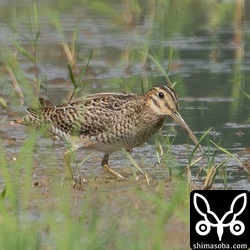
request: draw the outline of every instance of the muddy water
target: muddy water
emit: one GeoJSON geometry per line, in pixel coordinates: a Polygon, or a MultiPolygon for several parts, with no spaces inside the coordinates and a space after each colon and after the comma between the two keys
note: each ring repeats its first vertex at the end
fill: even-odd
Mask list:
{"type": "MultiPolygon", "coordinates": [[[[172,83],[177,82],[175,88],[179,94],[181,111],[182,116],[199,138],[212,127],[209,138],[203,141],[203,146],[213,154],[215,146],[207,141],[212,140],[234,154],[249,168],[250,150],[250,122],[249,117],[250,111],[249,58],[248,44],[249,40],[249,20],[235,10],[242,7],[233,2],[229,4],[229,17],[211,10],[215,7],[208,4],[208,8],[202,16],[189,6],[184,9],[174,5],[164,6],[165,12],[160,10],[160,5],[152,8],[145,4],[141,9],[140,14],[125,4],[113,4],[119,16],[105,13],[93,5],[89,6],[78,3],[78,8],[66,6],[49,5],[45,3],[38,6],[38,12],[40,24],[40,35],[38,39],[36,50],[38,65],[38,76],[42,83],[41,95],[57,104],[68,99],[73,87],[70,81],[67,65],[68,59],[61,43],[67,41],[70,47],[74,40],[77,54],[76,69],[76,77],[87,61],[89,56],[93,52],[89,67],[84,77],[84,83],[88,92],[131,90],[141,92],[141,81],[147,77],[149,84],[144,84],[144,88],[161,84],[166,82],[164,75],[152,60],[143,58],[146,53],[157,56],[164,70],[168,67],[171,49],[173,54],[169,73],[172,83]],[[60,22],[61,28],[55,24],[60,22]]],[[[36,76],[34,62],[19,52],[16,58],[19,68],[15,71],[24,95],[23,99],[19,97],[13,86],[13,80],[2,63],[1,68],[1,88],[2,96],[7,102],[8,108],[1,108],[0,116],[1,122],[1,134],[6,155],[11,159],[16,156],[19,147],[28,135],[29,131],[21,127],[9,128],[9,121],[25,114],[26,107],[32,104],[32,97],[29,93],[30,87],[36,76]]],[[[11,13],[10,8],[16,8],[18,20],[10,19],[5,14],[1,20],[0,41],[11,55],[18,50],[13,45],[13,40],[32,54],[32,47],[27,38],[32,38],[26,11],[31,7],[28,1],[23,5],[11,6],[6,2],[2,7],[2,13],[11,13]]],[[[188,165],[188,137],[169,119],[163,129],[164,133],[168,133],[170,140],[174,139],[169,158],[172,168],[180,169],[188,165]]],[[[164,178],[169,175],[168,169],[159,167],[153,138],[148,145],[135,149],[132,155],[141,167],[155,179],[164,178]]],[[[250,189],[248,175],[234,158],[229,158],[226,162],[228,187],[240,189],[250,189]]],[[[103,176],[100,164],[101,155],[96,154],[79,169],[87,176],[103,176]]],[[[123,172],[133,172],[131,164],[123,153],[116,153],[110,162],[123,172]],[[129,167],[124,169],[124,165],[129,167]]],[[[56,148],[52,150],[50,163],[55,161],[59,169],[63,168],[62,158],[58,157],[65,149],[63,142],[58,142],[56,148]]],[[[39,145],[40,159],[51,147],[51,140],[47,139],[39,139],[39,145]]],[[[228,157],[225,153],[217,152],[214,160],[217,165],[228,157]]],[[[216,181],[217,188],[223,188],[223,181],[219,177],[216,181]]],[[[208,157],[196,166],[197,170],[207,162],[208,157]]],[[[81,152],[78,161],[89,154],[81,152]]],[[[206,8],[207,3],[199,4],[198,8],[206,8]]],[[[44,161],[38,172],[48,163],[44,161]]],[[[250,9],[245,6],[243,11],[250,9]]]]}

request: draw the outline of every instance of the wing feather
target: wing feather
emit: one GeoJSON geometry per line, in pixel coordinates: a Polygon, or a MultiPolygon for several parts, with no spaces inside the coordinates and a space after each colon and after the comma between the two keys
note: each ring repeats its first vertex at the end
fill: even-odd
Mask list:
{"type": "Polygon", "coordinates": [[[44,123],[49,124],[50,130],[56,134],[65,134],[75,136],[95,136],[106,133],[112,132],[112,129],[116,123],[126,116],[127,120],[134,112],[138,112],[144,106],[134,100],[140,99],[138,94],[124,93],[99,93],[97,94],[93,94],[70,101],[53,107],[44,107],[39,110],[29,109],[30,115],[44,123]]]}

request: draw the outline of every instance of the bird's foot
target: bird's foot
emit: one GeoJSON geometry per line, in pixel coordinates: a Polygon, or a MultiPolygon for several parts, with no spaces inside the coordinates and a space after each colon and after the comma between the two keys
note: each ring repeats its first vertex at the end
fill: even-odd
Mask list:
{"type": "Polygon", "coordinates": [[[115,171],[110,167],[109,168],[108,164],[104,164],[103,166],[102,164],[103,169],[109,173],[113,176],[120,179],[124,179],[124,177],[120,174],[115,171]]]}

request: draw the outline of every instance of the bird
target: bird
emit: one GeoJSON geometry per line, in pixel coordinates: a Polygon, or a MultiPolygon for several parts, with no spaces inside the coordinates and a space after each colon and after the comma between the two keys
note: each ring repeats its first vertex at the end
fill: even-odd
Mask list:
{"type": "Polygon", "coordinates": [[[140,94],[125,92],[108,92],[91,94],[68,101],[56,106],[47,106],[36,108],[27,108],[28,114],[18,122],[24,125],[32,126],[39,128],[46,126],[52,134],[63,138],[69,146],[64,155],[65,166],[69,177],[74,181],[73,174],[70,162],[72,154],[79,149],[93,150],[105,153],[101,163],[102,168],[113,176],[119,178],[124,178],[121,174],[112,169],[108,162],[110,155],[116,151],[126,150],[130,151],[148,141],[148,139],[160,130],[169,116],[188,134],[191,139],[200,149],[204,154],[204,149],[198,142],[196,137],[182,117],[179,111],[179,106],[178,95],[174,89],[165,85],[154,87],[144,94],[140,94]]]}

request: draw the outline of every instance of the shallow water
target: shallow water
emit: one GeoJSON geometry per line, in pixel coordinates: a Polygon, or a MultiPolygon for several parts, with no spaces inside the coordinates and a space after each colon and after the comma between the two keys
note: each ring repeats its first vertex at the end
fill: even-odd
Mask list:
{"type": "MultiPolygon", "coordinates": [[[[116,91],[129,90],[128,85],[136,92],[141,92],[141,80],[148,76],[149,86],[154,85],[165,84],[166,80],[163,74],[150,58],[145,60],[143,56],[147,51],[152,55],[156,55],[164,69],[168,68],[170,49],[173,55],[169,73],[172,83],[177,82],[175,88],[179,94],[181,113],[184,119],[197,136],[201,137],[208,129],[212,127],[209,138],[232,153],[247,165],[249,158],[250,138],[249,134],[250,120],[250,86],[247,81],[250,69],[249,50],[249,15],[241,16],[237,11],[239,2],[227,1],[227,11],[227,15],[214,10],[215,6],[210,3],[198,3],[196,8],[192,8],[192,0],[184,9],[172,3],[167,6],[163,5],[166,11],[162,11],[160,5],[153,8],[141,3],[141,15],[124,3],[110,3],[122,16],[113,16],[103,12],[93,5],[88,6],[76,1],[77,8],[72,5],[59,6],[55,3],[49,4],[45,2],[38,6],[40,26],[40,34],[37,45],[38,71],[39,78],[43,80],[41,93],[44,97],[49,97],[54,104],[58,104],[68,98],[73,86],[70,82],[67,66],[68,61],[61,45],[65,40],[71,45],[77,23],[76,49],[78,58],[77,63],[77,72],[86,63],[92,50],[93,54],[84,81],[88,86],[88,92],[116,91]],[[56,21],[61,24],[63,32],[55,25],[56,21]],[[201,15],[197,9],[202,11],[205,15],[201,15]],[[60,13],[57,20],[55,13],[60,13]]],[[[8,102],[8,109],[1,109],[0,115],[1,123],[1,132],[6,153],[9,158],[15,157],[19,147],[28,135],[28,130],[21,128],[9,128],[8,122],[25,114],[26,107],[31,105],[32,96],[22,83],[25,79],[27,86],[31,83],[35,76],[34,62],[19,53],[17,57],[22,73],[16,71],[20,80],[20,85],[25,95],[23,105],[21,100],[13,89],[13,82],[2,64],[1,85],[2,97],[8,102]]],[[[13,39],[32,54],[32,48],[27,39],[31,37],[31,33],[25,13],[31,6],[29,0],[24,3],[14,7],[7,2],[2,3],[2,13],[10,13],[10,8],[15,8],[19,22],[13,22],[4,15],[0,22],[1,27],[0,40],[9,51],[14,52],[13,39]],[[18,32],[13,32],[12,25],[16,26],[18,32]]],[[[173,166],[184,167],[188,164],[188,155],[186,145],[189,141],[184,132],[169,119],[163,129],[170,135],[176,134],[171,152],[176,162],[173,166]]],[[[157,167],[157,159],[154,146],[145,146],[134,150],[133,156],[154,178],[163,178],[167,171],[157,167]]],[[[228,188],[250,189],[250,185],[247,173],[239,170],[239,163],[232,158],[227,161],[228,181],[228,188]]],[[[112,157],[111,163],[121,169],[126,165],[132,165],[121,152],[118,157],[112,157]],[[120,157],[124,157],[121,164],[120,157]]],[[[95,167],[88,167],[88,161],[82,171],[87,175],[103,173],[98,160],[95,167]]],[[[51,144],[49,138],[44,142],[40,140],[39,152],[43,154],[51,144]]],[[[219,152],[214,160],[217,165],[228,156],[223,153],[219,152]]],[[[201,143],[211,151],[215,150],[214,146],[205,140],[201,143]]],[[[218,179],[217,187],[222,188],[222,181],[218,179]]],[[[65,147],[61,146],[58,150],[61,155],[65,147]]],[[[246,13],[249,8],[247,1],[244,7],[246,13]]],[[[197,167],[207,163],[205,158],[197,167]]],[[[59,157],[60,167],[64,164],[59,157]]],[[[152,139],[149,144],[154,144],[152,139]]],[[[81,151],[80,155],[85,156],[81,151]]]]}

